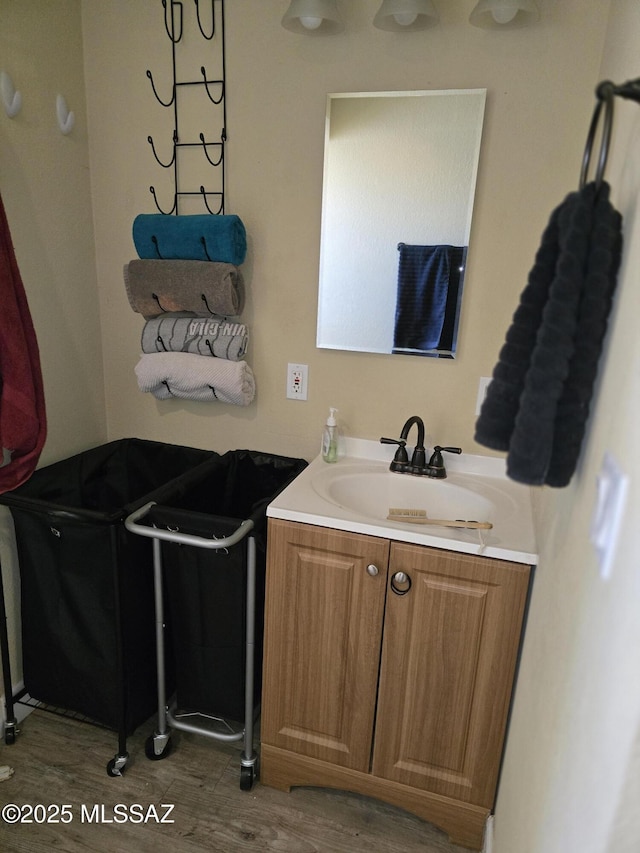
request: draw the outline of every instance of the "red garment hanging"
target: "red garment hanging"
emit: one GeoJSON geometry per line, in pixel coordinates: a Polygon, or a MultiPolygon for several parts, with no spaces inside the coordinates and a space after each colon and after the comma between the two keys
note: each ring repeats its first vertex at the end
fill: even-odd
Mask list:
{"type": "Polygon", "coordinates": [[[4,207],[0,197],[0,445],[2,456],[0,460],[0,493],[12,490],[27,480],[35,469],[46,438],[46,420],[44,394],[38,346],[25,292],[16,259],[4,207]]]}

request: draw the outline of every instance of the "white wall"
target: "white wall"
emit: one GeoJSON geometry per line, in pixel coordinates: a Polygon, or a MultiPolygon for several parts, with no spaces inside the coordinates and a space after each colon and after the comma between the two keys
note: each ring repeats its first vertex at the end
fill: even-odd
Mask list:
{"type": "MultiPolygon", "coordinates": [[[[544,490],[540,495],[541,548],[495,819],[495,853],[631,853],[640,849],[640,812],[633,796],[640,768],[637,740],[640,729],[640,570],[637,553],[638,521],[640,514],[640,454],[637,425],[640,414],[640,340],[637,333],[640,302],[637,271],[640,263],[640,105],[617,99],[612,145],[607,177],[612,187],[612,200],[624,217],[624,255],[610,327],[579,471],[569,487],[558,492],[544,490]],[[630,481],[621,539],[609,581],[602,580],[588,536],[594,505],[596,479],[605,450],[611,451],[630,481]]],[[[599,79],[611,79],[618,83],[640,76],[637,47],[640,36],[640,5],[632,0],[614,0],[599,79]]]]}

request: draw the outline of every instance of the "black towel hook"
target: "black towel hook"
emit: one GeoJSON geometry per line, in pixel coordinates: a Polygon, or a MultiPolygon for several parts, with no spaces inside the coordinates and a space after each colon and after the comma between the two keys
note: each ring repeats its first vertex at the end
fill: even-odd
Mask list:
{"type": "Polygon", "coordinates": [[[163,210],[160,206],[157,199],[155,188],[152,186],[149,187],[150,192],[153,196],[156,206],[159,212],[165,215],[170,215],[177,211],[177,194],[174,194],[174,199],[172,208],[168,211],[163,210]]]}
{"type": "Polygon", "coordinates": [[[597,88],[598,100],[592,118],[583,157],[580,179],[580,189],[586,185],[592,154],[593,146],[603,106],[605,110],[604,121],[601,136],[601,141],[595,178],[596,189],[600,188],[603,179],[607,161],[613,123],[614,103],[614,84],[604,83],[597,88]]]}
{"type": "Polygon", "coordinates": [[[221,142],[206,142],[204,135],[201,131],[199,137],[200,141],[201,141],[204,153],[207,160],[212,166],[216,167],[220,165],[223,159],[224,153],[224,136],[221,137],[221,142]],[[218,159],[216,161],[212,160],[208,152],[208,146],[219,146],[220,152],[218,159]]]}
{"type": "Polygon", "coordinates": [[[162,313],[167,313],[166,310],[161,304],[159,296],[154,292],[152,292],[151,295],[153,299],[157,304],[159,308],[162,313]]]}
{"type": "Polygon", "coordinates": [[[161,99],[157,92],[153,78],[152,72],[148,68],[146,71],[146,75],[150,81],[153,92],[158,102],[164,107],[170,107],[174,104],[176,96],[176,84],[174,83],[172,87],[172,95],[170,100],[166,102],[161,99]]]}
{"type": "Polygon", "coordinates": [[[162,0],[162,4],[164,8],[165,30],[166,28],[167,35],[173,44],[177,44],[182,39],[183,25],[183,8],[180,0],[170,0],[169,5],[166,0],[162,0]],[[179,16],[179,35],[176,36],[176,26],[174,16],[174,8],[178,6],[179,16]],[[169,25],[167,10],[168,5],[170,9],[171,25],[169,25]]]}
{"type": "Polygon", "coordinates": [[[221,192],[206,192],[204,186],[200,185],[200,192],[205,206],[208,212],[213,215],[217,215],[223,212],[224,202],[224,194],[221,192]],[[220,197],[220,205],[217,211],[212,210],[207,200],[208,195],[220,197]]]}
{"type": "Polygon", "coordinates": [[[211,315],[215,315],[215,312],[211,310],[208,304],[208,301],[205,293],[201,293],[201,300],[204,304],[206,308],[206,309],[211,315]]]}
{"type": "Polygon", "coordinates": [[[160,165],[164,168],[170,168],[174,164],[176,157],[176,151],[177,135],[174,130],[173,141],[173,154],[171,159],[168,163],[164,163],[159,157],[156,151],[154,142],[152,136],[150,135],[146,138],[151,147],[155,158],[159,165],[160,165]]]}
{"type": "Polygon", "coordinates": [[[207,80],[206,71],[204,66],[201,66],[200,71],[203,78],[203,82],[206,93],[213,104],[218,106],[222,101],[225,94],[225,84],[224,80],[207,80]],[[216,99],[212,94],[209,86],[214,84],[220,85],[220,96],[216,99]]]}
{"type": "MultiPolygon", "coordinates": [[[[200,241],[203,247],[203,250],[208,261],[211,261],[212,259],[209,254],[207,248],[206,240],[204,236],[200,236],[200,241]]],[[[203,293],[203,297],[204,299],[204,295],[203,293]]]]}
{"type": "Polygon", "coordinates": [[[201,21],[200,8],[199,4],[199,0],[194,0],[196,11],[198,26],[202,35],[206,40],[210,41],[214,37],[216,28],[215,27],[215,15],[214,4],[213,0],[212,0],[211,5],[211,10],[212,23],[211,34],[207,35],[204,31],[201,21]]]}
{"type": "Polygon", "coordinates": [[[603,180],[609,151],[613,123],[614,105],[614,97],[617,96],[640,103],[640,78],[617,85],[607,80],[601,82],[596,88],[597,103],[595,108],[590,126],[584,153],[580,177],[580,189],[586,185],[594,142],[603,106],[605,111],[598,162],[595,179],[596,189],[599,189],[603,180]]]}

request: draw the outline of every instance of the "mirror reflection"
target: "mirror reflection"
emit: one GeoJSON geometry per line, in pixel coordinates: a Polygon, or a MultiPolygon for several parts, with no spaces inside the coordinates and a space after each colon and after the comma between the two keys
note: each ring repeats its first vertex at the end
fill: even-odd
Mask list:
{"type": "Polygon", "coordinates": [[[329,94],[326,121],[317,337],[317,347],[378,353],[392,353],[451,358],[455,355],[486,95],[486,89],[462,90],[329,94]]]}

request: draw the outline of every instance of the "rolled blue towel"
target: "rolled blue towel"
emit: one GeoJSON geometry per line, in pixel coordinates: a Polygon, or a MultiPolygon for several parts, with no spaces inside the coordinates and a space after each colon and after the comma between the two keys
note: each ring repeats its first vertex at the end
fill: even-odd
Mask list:
{"type": "Polygon", "coordinates": [[[157,259],[215,261],[239,265],[244,262],[246,255],[246,233],[244,225],[237,215],[212,215],[208,214],[190,215],[140,214],[134,218],[133,229],[133,239],[137,253],[141,259],[157,259]]]}

